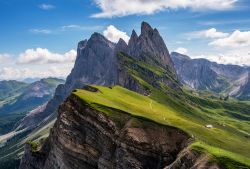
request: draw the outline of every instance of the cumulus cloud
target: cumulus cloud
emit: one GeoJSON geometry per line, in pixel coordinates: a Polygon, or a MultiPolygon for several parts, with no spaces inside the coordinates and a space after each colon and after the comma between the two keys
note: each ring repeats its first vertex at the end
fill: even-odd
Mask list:
{"type": "Polygon", "coordinates": [[[211,28],[207,30],[198,31],[189,33],[188,36],[191,38],[223,38],[228,36],[230,34],[222,32],[216,30],[216,28],[211,28]]]}
{"type": "Polygon", "coordinates": [[[49,66],[45,68],[47,69],[38,68],[40,69],[28,68],[23,68],[9,67],[5,67],[1,69],[0,70],[0,80],[22,80],[28,78],[37,78],[56,77],[66,77],[69,73],[71,69],[71,66],[63,65],[61,65],[57,67],[55,66],[49,66]]]}
{"type": "Polygon", "coordinates": [[[225,38],[221,38],[213,41],[210,43],[208,44],[218,47],[234,47],[232,48],[239,47],[245,47],[250,46],[250,31],[244,31],[242,32],[238,30],[235,31],[229,36],[225,38]]]}
{"type": "Polygon", "coordinates": [[[0,54],[0,64],[6,64],[6,63],[11,61],[11,55],[6,53],[2,54],[0,54]]]}
{"type": "Polygon", "coordinates": [[[38,34],[50,34],[53,32],[51,30],[45,29],[30,29],[30,32],[38,34]]]}
{"type": "Polygon", "coordinates": [[[205,54],[193,57],[196,58],[204,58],[221,64],[225,64],[242,65],[240,66],[245,65],[250,66],[250,49],[246,48],[242,48],[238,50],[235,49],[227,51],[227,52],[215,54],[205,54]]]}
{"type": "Polygon", "coordinates": [[[71,50],[68,52],[64,54],[53,53],[48,50],[49,49],[38,48],[36,49],[28,49],[23,53],[21,53],[17,61],[18,64],[31,64],[29,63],[36,64],[46,64],[61,63],[65,63],[74,62],[77,54],[75,50],[71,50]]]}
{"type": "Polygon", "coordinates": [[[181,54],[186,55],[188,51],[186,48],[180,47],[176,49],[175,52],[177,52],[181,54]]]}
{"type": "Polygon", "coordinates": [[[116,43],[118,42],[121,37],[127,44],[129,40],[129,37],[126,32],[121,31],[116,28],[115,26],[111,25],[107,27],[106,30],[103,31],[103,35],[109,40],[116,43]]]}
{"type": "Polygon", "coordinates": [[[0,54],[0,80],[22,80],[26,78],[35,78],[56,77],[67,77],[71,70],[74,64],[75,59],[77,54],[75,50],[71,50],[63,54],[55,53],[50,52],[48,49],[38,48],[36,49],[28,49],[19,55],[19,57],[16,57],[9,54],[0,54]]]}
{"type": "Polygon", "coordinates": [[[148,14],[146,15],[152,14],[156,12],[165,10],[169,9],[188,8],[194,10],[202,10],[206,9],[213,10],[226,10],[231,8],[235,6],[235,5],[238,0],[156,0],[103,0],[93,0],[101,10],[101,12],[93,15],[92,16],[97,18],[106,17],[122,16],[138,14],[148,14]]]}
{"type": "Polygon", "coordinates": [[[50,10],[55,8],[56,7],[50,4],[41,4],[37,6],[39,7],[39,8],[43,10],[50,10]]]}

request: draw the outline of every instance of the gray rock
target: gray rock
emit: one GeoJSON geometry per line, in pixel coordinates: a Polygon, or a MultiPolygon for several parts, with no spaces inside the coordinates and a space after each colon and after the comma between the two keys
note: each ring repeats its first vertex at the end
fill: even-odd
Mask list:
{"type": "Polygon", "coordinates": [[[182,83],[189,86],[194,89],[201,90],[206,90],[218,93],[226,93],[230,96],[235,97],[241,99],[249,99],[250,97],[249,68],[247,67],[235,65],[228,65],[218,64],[205,59],[192,59],[188,56],[173,52],[171,55],[179,78],[182,83]]]}
{"type": "Polygon", "coordinates": [[[69,75],[66,80],[66,83],[58,86],[55,92],[53,99],[49,101],[44,111],[39,114],[41,118],[45,118],[56,112],[58,107],[75,88],[82,88],[83,86],[88,84],[110,86],[118,84],[132,90],[137,91],[140,93],[144,93],[144,92],[133,78],[132,78],[125,72],[121,71],[125,70],[120,67],[116,56],[118,52],[124,52],[129,54],[133,57],[137,59],[141,59],[152,64],[159,64],[165,68],[169,69],[173,73],[175,78],[175,71],[173,67],[173,64],[166,46],[158,31],[156,29],[152,29],[150,25],[145,22],[143,22],[141,26],[141,35],[138,37],[134,29],[131,36],[128,45],[121,38],[117,44],[112,43],[108,40],[102,35],[98,33],[94,33],[89,40],[85,40],[78,43],[77,58],[74,67],[69,75]]]}

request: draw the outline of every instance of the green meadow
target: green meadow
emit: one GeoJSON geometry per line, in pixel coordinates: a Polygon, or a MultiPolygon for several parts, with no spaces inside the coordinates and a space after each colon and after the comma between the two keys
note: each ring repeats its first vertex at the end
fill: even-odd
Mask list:
{"type": "Polygon", "coordinates": [[[111,109],[123,111],[135,116],[151,120],[157,123],[169,126],[174,126],[188,133],[195,140],[189,147],[203,152],[208,154],[220,163],[229,168],[237,168],[241,166],[243,168],[250,168],[250,124],[248,118],[250,118],[249,108],[249,104],[232,100],[233,101],[223,101],[203,98],[199,96],[194,95],[189,92],[175,92],[170,89],[165,89],[165,92],[168,91],[176,95],[166,94],[158,89],[151,88],[152,93],[148,96],[141,95],[132,91],[126,89],[119,86],[115,86],[111,88],[99,86],[93,86],[98,89],[98,92],[92,92],[85,90],[76,90],[73,94],[77,96],[93,108],[112,116],[119,116],[119,111],[111,111],[111,109]],[[207,124],[211,124],[214,128],[206,128],[207,124]]]}

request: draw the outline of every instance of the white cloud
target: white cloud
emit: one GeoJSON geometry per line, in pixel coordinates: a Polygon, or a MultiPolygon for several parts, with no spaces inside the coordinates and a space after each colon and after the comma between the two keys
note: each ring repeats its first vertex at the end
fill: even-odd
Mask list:
{"type": "Polygon", "coordinates": [[[244,48],[242,48],[238,50],[231,50],[224,53],[214,54],[207,54],[199,55],[192,58],[204,58],[221,64],[225,64],[242,65],[240,66],[245,65],[250,66],[250,49],[244,48]]]}
{"type": "Polygon", "coordinates": [[[40,4],[38,7],[41,9],[46,10],[50,10],[55,8],[56,7],[50,4],[40,4]]]}
{"type": "Polygon", "coordinates": [[[6,64],[6,63],[11,61],[11,55],[6,53],[2,54],[0,54],[0,64],[6,64]]]}
{"type": "Polygon", "coordinates": [[[36,64],[44,64],[63,63],[67,63],[74,62],[76,57],[76,52],[75,50],[71,50],[68,52],[64,54],[53,53],[48,50],[49,49],[38,48],[36,49],[28,49],[23,53],[21,53],[17,61],[18,64],[31,64],[29,63],[36,64]]]}
{"type": "Polygon", "coordinates": [[[188,33],[189,38],[223,38],[228,36],[230,34],[226,33],[217,31],[215,28],[209,28],[211,29],[199,31],[188,33]]]}
{"type": "Polygon", "coordinates": [[[66,77],[69,73],[72,67],[72,65],[68,66],[69,65],[59,65],[58,67],[54,66],[46,66],[46,68],[40,68],[36,69],[32,68],[23,68],[9,67],[5,67],[1,69],[0,70],[0,80],[22,80],[28,78],[37,78],[56,77],[66,77]]]}
{"type": "Polygon", "coordinates": [[[250,47],[250,31],[240,32],[242,31],[237,30],[235,31],[229,36],[225,38],[221,38],[213,41],[210,43],[208,44],[218,47],[234,47],[232,48],[239,47],[248,47],[246,46],[250,47]]]}
{"type": "Polygon", "coordinates": [[[63,54],[53,53],[46,49],[39,48],[35,49],[28,49],[17,57],[13,56],[9,54],[0,54],[0,80],[22,80],[26,78],[35,78],[56,77],[67,77],[71,70],[74,64],[76,57],[76,50],[71,50],[63,54]]]}
{"type": "Polygon", "coordinates": [[[53,32],[51,30],[45,29],[30,29],[30,32],[38,34],[42,33],[40,34],[50,34],[53,32]]]}
{"type": "Polygon", "coordinates": [[[106,30],[103,31],[104,36],[109,40],[116,43],[118,42],[121,37],[127,44],[129,40],[129,37],[126,32],[121,31],[117,29],[117,28],[112,25],[111,25],[107,27],[106,30]]]}
{"type": "Polygon", "coordinates": [[[70,25],[65,25],[61,27],[62,31],[71,30],[89,30],[94,31],[95,30],[99,30],[103,29],[103,26],[86,26],[80,25],[72,24],[70,25]]]}
{"type": "Polygon", "coordinates": [[[186,55],[188,51],[186,48],[180,47],[176,49],[175,52],[177,52],[181,54],[186,55]]]}
{"type": "Polygon", "coordinates": [[[238,0],[156,0],[103,0],[93,0],[101,10],[102,12],[92,15],[94,17],[105,17],[122,16],[138,14],[152,14],[156,12],[165,10],[169,9],[188,8],[194,10],[206,10],[204,9],[213,10],[226,10],[234,7],[234,6],[238,0]]]}

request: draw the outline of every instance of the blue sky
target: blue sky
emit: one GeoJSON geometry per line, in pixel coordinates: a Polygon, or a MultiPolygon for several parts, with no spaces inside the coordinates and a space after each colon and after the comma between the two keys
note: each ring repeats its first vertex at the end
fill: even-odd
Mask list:
{"type": "Polygon", "coordinates": [[[89,38],[93,32],[98,32],[103,33],[106,29],[106,37],[115,42],[119,36],[125,38],[131,34],[132,29],[136,30],[139,35],[140,31],[140,22],[147,21],[154,27],[158,28],[170,51],[178,51],[182,53],[187,54],[194,58],[201,57],[209,59],[220,63],[237,64],[241,65],[244,64],[250,65],[250,4],[249,0],[136,0],[39,0],[0,0],[0,66],[0,79],[20,79],[28,77],[43,77],[55,75],[55,76],[64,77],[68,74],[74,63],[75,52],[78,41],[89,38]]]}

